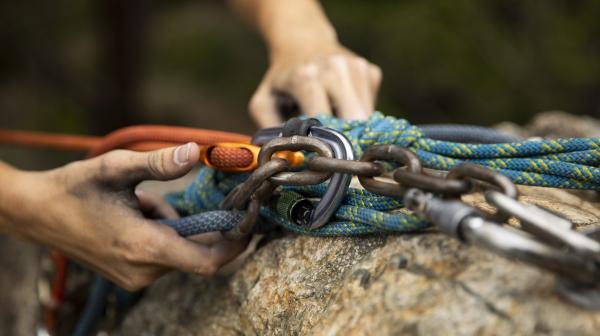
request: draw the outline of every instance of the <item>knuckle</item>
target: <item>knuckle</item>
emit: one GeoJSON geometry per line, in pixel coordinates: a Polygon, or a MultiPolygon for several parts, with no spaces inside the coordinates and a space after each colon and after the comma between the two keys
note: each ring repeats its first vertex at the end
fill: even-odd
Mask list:
{"type": "Polygon", "coordinates": [[[263,104],[264,99],[261,95],[257,93],[251,99],[248,105],[248,109],[251,115],[255,116],[259,114],[260,114],[261,107],[263,104]]]}
{"type": "Polygon", "coordinates": [[[317,65],[313,63],[310,63],[299,67],[293,72],[292,81],[296,83],[302,83],[308,81],[317,80],[319,70],[317,65]]]}
{"type": "Polygon", "coordinates": [[[367,69],[369,65],[369,63],[365,58],[357,56],[353,58],[353,62],[355,65],[357,67],[361,69],[367,69]]]}
{"type": "Polygon", "coordinates": [[[167,171],[164,160],[165,150],[161,150],[159,151],[154,151],[149,153],[147,157],[147,167],[149,172],[152,176],[156,176],[158,177],[166,175],[167,171]]]}
{"type": "Polygon", "coordinates": [[[97,162],[96,176],[104,180],[111,180],[119,177],[123,173],[124,163],[129,162],[129,152],[125,150],[114,150],[98,157],[97,162]]]}
{"type": "Polygon", "coordinates": [[[220,268],[216,261],[212,260],[207,262],[203,265],[195,270],[195,274],[196,273],[207,276],[212,276],[216,274],[220,268]]]}
{"type": "Polygon", "coordinates": [[[374,83],[378,84],[381,82],[383,75],[382,71],[380,67],[376,65],[370,65],[369,70],[369,74],[371,78],[371,79],[374,83]]]}
{"type": "Polygon", "coordinates": [[[137,238],[129,241],[123,241],[119,242],[120,247],[122,251],[122,256],[125,261],[133,265],[152,261],[151,249],[148,247],[154,246],[141,239],[137,238]]]}
{"type": "Polygon", "coordinates": [[[122,280],[120,285],[127,290],[132,292],[137,291],[142,289],[151,283],[153,279],[136,271],[131,273],[122,280]]]}
{"type": "Polygon", "coordinates": [[[343,65],[347,64],[347,58],[342,54],[333,54],[328,57],[328,62],[333,65],[343,65]]]}

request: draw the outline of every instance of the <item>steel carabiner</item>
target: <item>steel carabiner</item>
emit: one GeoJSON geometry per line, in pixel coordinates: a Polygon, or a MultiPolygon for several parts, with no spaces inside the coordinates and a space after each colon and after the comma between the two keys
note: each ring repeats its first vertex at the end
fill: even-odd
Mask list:
{"type": "MultiPolygon", "coordinates": [[[[342,173],[334,173],[331,178],[324,194],[319,202],[315,207],[310,216],[310,221],[308,225],[310,229],[316,229],[325,225],[336,211],[343,199],[353,175],[342,173]]],[[[311,126],[307,128],[307,136],[316,138],[323,141],[330,146],[333,153],[333,157],[337,159],[351,160],[355,159],[351,143],[343,134],[335,130],[321,126],[311,126]]],[[[282,136],[283,127],[273,127],[264,129],[257,132],[252,139],[251,143],[257,145],[262,145],[275,138],[282,136]]]]}

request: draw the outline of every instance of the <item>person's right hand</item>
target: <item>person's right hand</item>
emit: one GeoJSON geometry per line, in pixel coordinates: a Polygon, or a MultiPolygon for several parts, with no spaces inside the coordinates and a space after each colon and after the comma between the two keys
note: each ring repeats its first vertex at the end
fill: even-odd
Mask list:
{"type": "Polygon", "coordinates": [[[144,218],[144,212],[152,211],[165,216],[175,213],[159,204],[159,209],[151,209],[158,204],[150,199],[136,196],[135,186],[144,180],[167,180],[180,177],[189,172],[198,160],[199,150],[197,145],[192,143],[175,148],[170,148],[147,153],[138,153],[127,151],[114,151],[90,160],[76,162],[55,170],[44,172],[16,172],[11,182],[18,186],[10,200],[13,210],[9,216],[5,216],[3,229],[9,233],[50,246],[87,265],[128,290],[135,290],[147,285],[169,269],[174,269],[206,275],[212,275],[222,266],[244,250],[246,242],[210,238],[202,244],[181,237],[171,228],[144,218]]]}

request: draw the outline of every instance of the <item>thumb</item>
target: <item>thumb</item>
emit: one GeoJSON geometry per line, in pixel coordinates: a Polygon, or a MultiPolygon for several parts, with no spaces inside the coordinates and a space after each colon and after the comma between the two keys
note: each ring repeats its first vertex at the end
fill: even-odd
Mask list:
{"type": "Polygon", "coordinates": [[[191,142],[177,147],[168,148],[145,153],[136,153],[137,158],[132,160],[133,168],[138,170],[139,177],[139,181],[144,180],[168,180],[178,178],[188,173],[199,160],[199,148],[196,143],[191,142]]]}
{"type": "Polygon", "coordinates": [[[124,185],[136,184],[145,180],[168,180],[178,178],[188,173],[199,160],[199,146],[195,143],[191,142],[184,145],[144,153],[121,150],[110,152],[98,158],[101,160],[100,167],[100,172],[102,179],[106,182],[124,185]]]}

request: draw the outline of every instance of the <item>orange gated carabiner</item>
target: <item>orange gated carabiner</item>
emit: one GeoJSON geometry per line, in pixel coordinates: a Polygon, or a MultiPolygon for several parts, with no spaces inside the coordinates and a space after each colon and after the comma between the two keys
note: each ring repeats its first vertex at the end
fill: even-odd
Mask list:
{"type": "MultiPolygon", "coordinates": [[[[250,172],[257,168],[258,164],[258,157],[261,147],[243,143],[237,143],[224,142],[206,146],[201,148],[200,155],[200,161],[208,167],[216,169],[221,171],[238,173],[243,172],[250,172]]],[[[301,165],[304,161],[304,156],[302,152],[282,151],[274,154],[275,157],[281,158],[287,160],[291,166],[296,166],[301,165]]]]}

